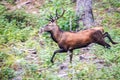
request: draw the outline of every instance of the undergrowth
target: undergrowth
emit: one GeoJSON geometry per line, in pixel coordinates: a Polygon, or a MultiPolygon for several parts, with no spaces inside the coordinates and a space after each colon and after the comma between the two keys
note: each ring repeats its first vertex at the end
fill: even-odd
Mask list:
{"type": "MultiPolygon", "coordinates": [[[[120,78],[120,44],[118,44],[114,45],[110,43],[108,39],[104,39],[112,46],[109,50],[103,47],[96,44],[93,45],[91,49],[91,53],[89,54],[94,54],[98,57],[97,58],[105,60],[106,67],[102,68],[103,69],[98,69],[96,65],[92,63],[86,64],[88,63],[83,63],[79,61],[79,55],[81,51],[79,50],[75,50],[74,53],[73,62],[71,65],[69,62],[69,56],[65,53],[56,55],[54,60],[56,64],[51,64],[50,59],[53,54],[54,51],[58,49],[58,48],[57,44],[53,42],[48,33],[42,34],[43,35],[38,34],[39,28],[40,28],[48,23],[49,22],[45,20],[50,14],[54,16],[55,16],[55,10],[59,8],[58,13],[60,14],[62,10],[60,5],[62,5],[65,10],[66,10],[64,16],[58,20],[58,25],[64,30],[69,30],[70,28],[70,21],[72,21],[72,30],[76,30],[75,15],[75,10],[73,6],[75,6],[76,5],[69,0],[63,0],[65,1],[59,0],[46,0],[46,2],[40,9],[40,16],[25,13],[24,9],[11,12],[10,12],[2,5],[0,5],[0,79],[3,80],[10,80],[16,78],[16,76],[22,76],[22,80],[119,80],[120,78]],[[38,60],[37,64],[35,59],[32,63],[32,59],[28,60],[25,58],[30,55],[29,49],[32,49],[36,51],[38,59],[38,60]],[[65,62],[67,62],[68,66],[68,70],[65,72],[65,76],[61,75],[60,72],[60,66],[65,62]],[[17,74],[17,70],[21,70],[22,72],[21,74],[17,74]]],[[[117,12],[113,12],[105,11],[112,7],[119,8],[119,3],[115,3],[113,0],[109,0],[109,3],[107,0],[103,0],[97,3],[94,3],[93,9],[97,10],[98,11],[100,15],[95,16],[95,20],[98,17],[103,17],[101,25],[105,28],[105,31],[109,32],[109,33],[114,41],[119,42],[120,40],[120,27],[119,29],[120,14],[117,12]]],[[[11,4],[12,4],[14,0],[10,0],[11,4]]]]}

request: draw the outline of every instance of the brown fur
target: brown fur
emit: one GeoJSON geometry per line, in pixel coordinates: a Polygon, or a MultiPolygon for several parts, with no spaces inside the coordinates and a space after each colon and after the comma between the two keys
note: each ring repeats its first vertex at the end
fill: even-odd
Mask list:
{"type": "Polygon", "coordinates": [[[104,30],[102,27],[97,28],[99,27],[97,27],[81,31],[77,32],[72,32],[62,31],[57,24],[57,19],[54,19],[52,18],[51,22],[40,30],[40,32],[48,32],[50,33],[52,38],[58,45],[60,49],[55,51],[51,59],[52,64],[53,62],[53,58],[55,57],[56,53],[70,52],[72,54],[69,54],[70,58],[70,62],[72,62],[72,59],[73,53],[72,53],[74,49],[85,47],[92,43],[96,43],[107,48],[108,48],[112,47],[107,43],[105,42],[104,37],[108,37],[113,44],[115,44],[115,42],[113,42],[109,34],[109,37],[107,33],[107,36],[105,32],[105,34],[103,34],[104,30]]]}
{"type": "Polygon", "coordinates": [[[103,34],[104,32],[104,28],[100,26],[101,27],[94,27],[90,29],[100,30],[103,34]]]}

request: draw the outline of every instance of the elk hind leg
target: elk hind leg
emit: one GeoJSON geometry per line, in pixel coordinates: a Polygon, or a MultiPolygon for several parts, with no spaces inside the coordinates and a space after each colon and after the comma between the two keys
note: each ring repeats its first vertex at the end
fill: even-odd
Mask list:
{"type": "Polygon", "coordinates": [[[110,48],[111,46],[103,40],[101,40],[97,42],[98,44],[103,46],[107,48],[110,48]]]}
{"type": "Polygon", "coordinates": [[[109,33],[107,32],[106,31],[103,35],[105,39],[106,36],[110,41],[112,44],[117,44],[117,42],[114,42],[111,37],[109,33]]]}

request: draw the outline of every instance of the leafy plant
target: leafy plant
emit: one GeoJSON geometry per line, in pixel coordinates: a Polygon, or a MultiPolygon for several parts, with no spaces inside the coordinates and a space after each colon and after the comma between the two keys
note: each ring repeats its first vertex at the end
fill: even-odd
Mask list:
{"type": "Polygon", "coordinates": [[[1,69],[0,74],[0,79],[2,80],[6,80],[11,79],[15,76],[14,71],[13,69],[8,67],[5,67],[1,69]]]}
{"type": "Polygon", "coordinates": [[[109,4],[110,2],[111,6],[116,7],[120,7],[120,1],[118,0],[109,0],[109,4]]]}

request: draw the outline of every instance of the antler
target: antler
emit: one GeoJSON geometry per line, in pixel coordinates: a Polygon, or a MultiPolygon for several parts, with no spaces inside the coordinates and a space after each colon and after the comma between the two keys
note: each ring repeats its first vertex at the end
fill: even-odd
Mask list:
{"type": "Polygon", "coordinates": [[[54,20],[52,15],[50,13],[50,19],[53,20],[54,20]]]}
{"type": "Polygon", "coordinates": [[[50,13],[49,19],[45,19],[52,22],[54,21],[54,20],[52,15],[50,13]]]}
{"type": "Polygon", "coordinates": [[[65,12],[64,8],[62,14],[58,16],[57,9],[56,10],[56,18],[55,19],[57,20],[64,15],[65,12]]]}
{"type": "Polygon", "coordinates": [[[56,13],[55,16],[56,14],[55,19],[50,13],[49,19],[45,19],[52,22],[55,22],[53,21],[57,20],[64,15],[65,11],[64,8],[62,14],[60,15],[59,16],[56,8],[56,13]]]}

